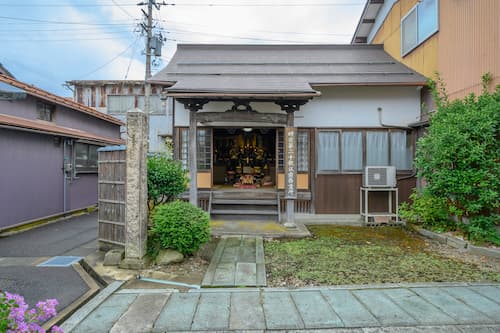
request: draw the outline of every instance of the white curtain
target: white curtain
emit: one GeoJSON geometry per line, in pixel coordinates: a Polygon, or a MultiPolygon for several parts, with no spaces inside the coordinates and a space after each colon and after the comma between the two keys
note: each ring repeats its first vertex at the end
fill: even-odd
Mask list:
{"type": "Polygon", "coordinates": [[[391,165],[395,166],[399,170],[410,170],[412,162],[412,151],[409,140],[407,140],[407,136],[406,132],[400,131],[396,132],[391,132],[391,165]]]}
{"type": "Polygon", "coordinates": [[[342,132],[342,170],[347,171],[352,171],[361,170],[363,166],[363,157],[362,136],[362,132],[342,132]]]}
{"type": "Polygon", "coordinates": [[[366,133],[366,142],[367,150],[366,152],[367,166],[386,166],[389,164],[388,155],[388,132],[376,131],[370,132],[370,131],[366,133]]]}
{"type": "Polygon", "coordinates": [[[340,166],[339,159],[339,132],[320,132],[318,135],[318,171],[338,171],[340,166]]]}

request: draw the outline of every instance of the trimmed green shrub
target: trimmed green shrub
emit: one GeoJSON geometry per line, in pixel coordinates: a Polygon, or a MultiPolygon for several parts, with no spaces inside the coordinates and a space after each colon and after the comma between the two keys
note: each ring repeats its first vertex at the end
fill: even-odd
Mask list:
{"type": "Polygon", "coordinates": [[[152,243],[156,240],[160,244],[162,248],[170,248],[178,251],[186,255],[192,254],[198,250],[201,244],[208,242],[210,234],[209,219],[209,215],[201,209],[187,202],[179,201],[174,201],[166,204],[158,205],[154,210],[151,219],[152,223],[151,230],[153,234],[152,243]]]}
{"type": "Polygon", "coordinates": [[[467,224],[463,224],[461,227],[467,235],[467,238],[481,242],[489,242],[495,244],[496,246],[500,246],[500,236],[495,227],[495,223],[499,223],[497,222],[500,221],[500,215],[496,214],[491,215],[493,216],[476,216],[470,219],[470,222],[467,224]]]}
{"type": "Polygon", "coordinates": [[[452,224],[449,220],[449,216],[447,208],[447,203],[446,199],[435,197],[425,190],[419,195],[415,189],[410,196],[412,206],[405,202],[400,205],[399,213],[405,221],[417,224],[422,224],[424,227],[443,231],[449,228],[452,224]]]}
{"type": "Polygon", "coordinates": [[[187,190],[187,186],[188,178],[179,161],[175,161],[165,155],[157,154],[148,157],[147,164],[148,199],[153,207],[159,204],[169,202],[175,199],[180,194],[187,190]]]}

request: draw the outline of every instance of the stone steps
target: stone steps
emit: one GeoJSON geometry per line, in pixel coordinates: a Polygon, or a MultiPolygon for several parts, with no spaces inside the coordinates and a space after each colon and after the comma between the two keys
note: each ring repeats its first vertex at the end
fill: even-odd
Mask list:
{"type": "Polygon", "coordinates": [[[276,191],[262,190],[230,190],[226,191],[216,191],[212,192],[211,206],[210,209],[211,218],[217,220],[231,220],[268,221],[279,221],[279,214],[278,195],[276,191]]]}

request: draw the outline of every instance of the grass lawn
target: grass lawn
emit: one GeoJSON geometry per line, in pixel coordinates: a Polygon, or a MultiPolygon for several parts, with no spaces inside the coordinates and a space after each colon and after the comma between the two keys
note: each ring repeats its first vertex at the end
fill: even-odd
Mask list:
{"type": "Polygon", "coordinates": [[[411,232],[399,227],[382,227],[374,228],[362,227],[310,226],[310,231],[314,234],[313,238],[299,240],[271,241],[265,243],[266,268],[268,276],[268,283],[272,286],[292,286],[382,283],[415,282],[500,281],[499,261],[488,266],[477,261],[464,259],[469,254],[459,253],[454,249],[442,249],[437,245],[411,232]],[[452,253],[452,257],[446,256],[448,251],[452,253]]]}

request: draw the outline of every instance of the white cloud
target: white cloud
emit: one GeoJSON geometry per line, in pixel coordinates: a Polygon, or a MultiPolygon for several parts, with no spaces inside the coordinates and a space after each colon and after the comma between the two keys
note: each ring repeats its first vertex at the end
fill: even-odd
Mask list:
{"type": "MultiPolygon", "coordinates": [[[[80,2],[65,0],[71,7],[29,7],[21,12],[13,8],[2,14],[7,16],[36,18],[53,21],[99,23],[122,23],[126,25],[64,25],[19,23],[11,25],[0,20],[0,38],[3,42],[0,61],[13,70],[20,78],[54,92],[66,95],[70,92],[62,90],[61,84],[68,80],[85,79],[123,79],[128,69],[128,79],[142,79],[144,75],[144,37],[140,37],[133,47],[123,52],[138,36],[132,32],[142,14],[138,6],[120,6],[110,4],[132,4],[131,0],[93,0],[109,5],[98,7],[82,7],[80,2]],[[46,42],[47,39],[71,40],[71,42],[46,42]],[[1,33],[3,28],[15,29],[11,34],[1,33]],[[23,40],[7,42],[6,39],[23,40]]],[[[163,47],[162,65],[155,70],[163,68],[175,51],[177,42],[206,43],[348,43],[364,6],[291,6],[271,7],[249,6],[239,7],[181,6],[182,3],[203,3],[205,0],[171,0],[179,6],[164,6],[154,14],[158,28],[163,28],[163,35],[169,39],[163,47]]],[[[307,4],[309,0],[258,0],[254,4],[275,2],[282,4],[302,3],[307,4]]],[[[210,3],[249,4],[250,0],[210,0],[210,3]]],[[[342,3],[364,4],[364,0],[328,0],[328,4],[336,1],[342,3]]],[[[316,4],[326,0],[314,0],[316,4]]]]}

